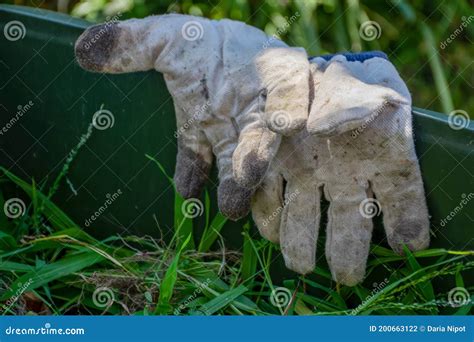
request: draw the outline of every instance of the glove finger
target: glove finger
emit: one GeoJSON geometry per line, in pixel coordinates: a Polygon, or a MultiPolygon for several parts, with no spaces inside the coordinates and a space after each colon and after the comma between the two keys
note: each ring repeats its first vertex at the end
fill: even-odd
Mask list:
{"type": "Polygon", "coordinates": [[[283,178],[277,171],[269,171],[260,186],[256,191],[252,198],[251,208],[253,220],[257,226],[260,233],[263,237],[272,242],[278,244],[280,241],[280,231],[281,217],[283,209],[283,178]]]}
{"type": "Polygon", "coordinates": [[[197,152],[180,142],[178,142],[178,149],[174,180],[177,192],[185,199],[199,197],[208,179],[209,173],[212,165],[208,158],[201,153],[197,152]]]}
{"type": "Polygon", "coordinates": [[[214,56],[213,52],[219,45],[220,41],[213,22],[207,19],[182,15],[171,16],[167,15],[156,15],[141,19],[132,19],[121,21],[113,20],[106,23],[92,26],[85,30],[77,40],[75,46],[75,55],[80,67],[93,72],[120,73],[143,71],[156,69],[167,74],[182,70],[191,70],[190,65],[201,66],[214,56]]]}
{"type": "Polygon", "coordinates": [[[256,120],[244,127],[239,137],[239,142],[233,154],[232,160],[233,174],[236,181],[242,186],[248,188],[254,188],[258,186],[264,177],[270,164],[278,150],[281,140],[281,136],[269,130],[260,119],[257,114],[252,114],[256,120]]]}
{"type": "Polygon", "coordinates": [[[372,121],[378,116],[384,116],[396,112],[399,106],[410,102],[409,92],[393,66],[389,61],[383,58],[370,58],[362,62],[351,62],[341,55],[335,57],[328,62],[323,61],[320,57],[314,60],[316,69],[313,73],[315,85],[315,97],[310,110],[307,126],[308,132],[321,136],[336,135],[359,127],[372,121]]]}
{"type": "Polygon", "coordinates": [[[219,208],[223,215],[232,220],[237,220],[247,215],[250,210],[251,197],[254,190],[243,187],[237,183],[233,176],[232,167],[232,156],[237,146],[238,138],[238,132],[229,117],[215,117],[214,120],[204,123],[200,123],[209,142],[211,143],[213,152],[216,157],[218,170],[219,184],[217,194],[219,208]]]}
{"type": "Polygon", "coordinates": [[[174,180],[177,192],[186,199],[191,198],[198,198],[208,178],[212,163],[212,151],[211,146],[204,134],[195,123],[187,123],[186,116],[183,110],[175,105],[175,109],[177,125],[177,129],[175,135],[178,140],[178,149],[176,165],[174,176],[174,180]]]}
{"type": "Polygon", "coordinates": [[[403,253],[403,245],[414,251],[426,248],[429,244],[429,215],[421,175],[413,141],[411,106],[399,106],[398,112],[392,115],[378,118],[372,123],[367,132],[373,141],[383,148],[383,153],[379,152],[377,158],[373,160],[374,173],[370,177],[373,190],[382,209],[385,229],[389,245],[398,253],[403,253]]]}
{"type": "Polygon", "coordinates": [[[280,231],[280,240],[281,248],[287,268],[295,271],[301,274],[306,274],[311,272],[315,269],[316,245],[319,231],[320,213],[320,194],[316,184],[309,176],[307,179],[290,180],[287,184],[285,194],[284,207],[280,231]]]}
{"type": "Polygon", "coordinates": [[[330,202],[328,213],[328,219],[326,239],[326,257],[334,280],[342,284],[349,286],[353,286],[362,281],[365,275],[366,264],[369,250],[373,227],[371,217],[370,219],[360,213],[360,203],[366,199],[366,193],[363,187],[355,183],[340,185],[333,183],[325,185],[325,194],[330,202]]]}
{"type": "Polygon", "coordinates": [[[170,31],[166,31],[161,28],[153,30],[153,28],[161,24],[164,16],[156,16],[138,20],[112,21],[102,24],[95,25],[86,29],[77,40],[75,46],[75,56],[80,66],[86,70],[95,72],[116,73],[120,73],[142,71],[153,69],[155,61],[153,57],[158,55],[162,48],[163,42],[170,31]],[[154,34],[149,34],[152,30],[154,34]]]}
{"type": "Polygon", "coordinates": [[[223,215],[232,220],[235,221],[247,215],[250,210],[251,198],[254,191],[240,186],[233,178],[228,178],[220,181],[218,188],[218,206],[223,215]]]}
{"type": "Polygon", "coordinates": [[[305,127],[308,116],[310,89],[309,85],[310,75],[310,66],[306,53],[303,49],[289,48],[270,48],[264,50],[256,59],[256,66],[258,75],[266,90],[266,101],[265,106],[264,119],[270,129],[275,132],[285,135],[292,135],[305,127]]]}
{"type": "Polygon", "coordinates": [[[430,240],[429,231],[429,215],[426,202],[421,175],[416,157],[414,160],[405,159],[399,162],[394,162],[386,165],[392,169],[382,171],[376,175],[372,181],[372,186],[383,213],[383,220],[388,242],[392,249],[399,254],[403,254],[403,246],[406,245],[410,250],[415,251],[427,248],[430,240]]]}
{"type": "Polygon", "coordinates": [[[370,172],[368,177],[371,181],[372,188],[377,198],[377,202],[383,213],[384,226],[389,244],[395,252],[402,254],[404,245],[414,251],[426,248],[429,244],[429,215],[426,202],[421,175],[413,141],[411,106],[405,105],[399,107],[396,113],[382,117],[377,117],[366,130],[358,136],[359,142],[370,142],[379,148],[373,160],[365,165],[370,172]]]}

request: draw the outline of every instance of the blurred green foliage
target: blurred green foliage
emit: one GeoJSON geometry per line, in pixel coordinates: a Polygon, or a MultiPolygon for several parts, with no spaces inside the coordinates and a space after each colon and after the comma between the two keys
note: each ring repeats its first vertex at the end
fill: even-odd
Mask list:
{"type": "Polygon", "coordinates": [[[227,18],[243,21],[264,30],[269,35],[275,34],[290,45],[304,47],[312,55],[344,51],[381,50],[387,53],[402,75],[412,93],[414,105],[448,113],[454,110],[463,110],[473,115],[474,101],[473,93],[474,81],[473,65],[474,47],[474,8],[472,0],[456,0],[452,1],[432,0],[268,0],[264,1],[248,0],[209,1],[133,0],[84,0],[24,1],[14,0],[15,4],[41,7],[68,13],[95,22],[100,22],[120,13],[120,19],[176,12],[208,17],[214,19],[227,18]],[[361,29],[369,20],[375,22],[375,32],[374,40],[364,39],[361,29]]]}

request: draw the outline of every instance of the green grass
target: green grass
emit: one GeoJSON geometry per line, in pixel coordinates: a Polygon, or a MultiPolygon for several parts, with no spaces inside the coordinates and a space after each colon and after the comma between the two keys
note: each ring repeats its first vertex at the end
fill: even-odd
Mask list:
{"type": "MultiPolygon", "coordinates": [[[[468,314],[472,308],[472,304],[456,307],[449,306],[447,294],[452,287],[463,287],[473,294],[474,287],[465,283],[463,277],[474,268],[473,251],[453,251],[442,249],[431,249],[400,256],[381,246],[373,245],[367,268],[367,279],[363,284],[353,287],[340,286],[332,281],[329,270],[322,259],[312,274],[305,277],[289,273],[284,279],[273,276],[272,265],[279,260],[279,248],[254,234],[251,222],[242,222],[244,242],[240,251],[215,248],[224,244],[219,233],[227,220],[220,214],[213,218],[209,217],[211,204],[207,194],[205,204],[206,225],[203,238],[194,245],[193,221],[183,216],[181,209],[182,198],[175,193],[175,235],[167,242],[149,237],[127,236],[112,236],[100,241],[86,233],[51,201],[56,189],[39,189],[34,182],[27,182],[2,168],[0,181],[14,183],[31,200],[24,215],[16,219],[0,220],[0,309],[1,315],[22,314],[126,314],[143,315],[164,314],[189,315],[277,315],[460,314],[468,314]],[[275,301],[274,293],[284,293],[282,302],[275,301]],[[374,278],[378,284],[374,287],[374,278]]],[[[68,169],[67,164],[54,183],[56,188],[68,169]]],[[[0,206],[4,206],[4,199],[0,195],[0,206]]]]}

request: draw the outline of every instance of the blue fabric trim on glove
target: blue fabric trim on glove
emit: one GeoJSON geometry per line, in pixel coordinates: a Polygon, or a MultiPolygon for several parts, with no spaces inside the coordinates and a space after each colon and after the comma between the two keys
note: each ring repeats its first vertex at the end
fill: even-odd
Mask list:
{"type": "MultiPolygon", "coordinates": [[[[318,57],[322,58],[327,61],[338,55],[342,55],[346,57],[347,61],[354,62],[352,61],[357,61],[362,62],[369,59],[376,57],[382,58],[388,60],[387,56],[384,52],[380,51],[365,51],[367,52],[354,53],[346,52],[348,53],[343,53],[329,54],[320,56],[318,57]]],[[[315,58],[317,57],[311,57],[310,60],[315,58]]]]}

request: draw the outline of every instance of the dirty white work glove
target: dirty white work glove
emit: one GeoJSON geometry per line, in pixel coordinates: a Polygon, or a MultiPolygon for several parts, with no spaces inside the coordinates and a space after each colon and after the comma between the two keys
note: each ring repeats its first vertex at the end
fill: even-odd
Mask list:
{"type": "Polygon", "coordinates": [[[323,193],[329,204],[325,253],[334,281],[351,286],[361,281],[364,277],[372,233],[372,217],[383,212],[383,221],[388,242],[395,252],[403,253],[403,244],[413,251],[425,248],[429,245],[429,220],[422,181],[413,141],[410,94],[392,64],[383,57],[353,59],[358,55],[338,56],[326,61],[323,57],[312,60],[313,90],[314,96],[308,121],[308,129],[290,137],[285,137],[264,182],[253,198],[252,211],[254,219],[262,235],[273,242],[280,243],[287,267],[302,274],[313,272],[315,265],[316,246],[320,221],[320,201],[323,193]]]}
{"type": "Polygon", "coordinates": [[[229,20],[216,21],[185,15],[172,14],[103,24],[88,28],[76,42],[75,51],[78,62],[85,70],[108,73],[121,73],[155,69],[164,74],[165,81],[174,101],[178,130],[178,152],[175,179],[177,191],[186,198],[198,196],[206,180],[212,161],[212,152],[216,155],[219,173],[218,201],[220,210],[231,219],[237,219],[247,214],[250,208],[250,200],[255,188],[263,178],[281,140],[280,135],[268,130],[259,113],[267,106],[267,113],[273,106],[291,112],[295,117],[295,123],[289,126],[288,131],[301,129],[307,122],[296,118],[307,117],[309,105],[309,64],[304,50],[288,48],[284,43],[270,38],[261,31],[243,23],[229,20]],[[263,55],[271,56],[271,73],[278,75],[268,83],[263,83],[256,72],[255,59],[263,55]],[[281,101],[282,95],[294,100],[281,101]],[[234,157],[234,171],[231,165],[234,157]]]}

